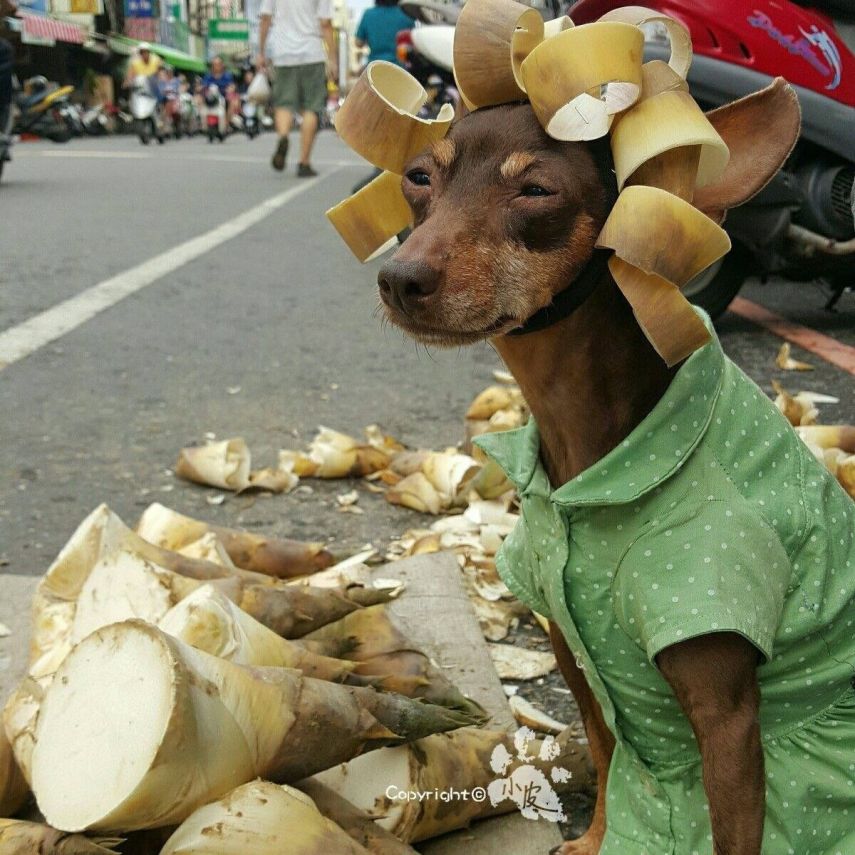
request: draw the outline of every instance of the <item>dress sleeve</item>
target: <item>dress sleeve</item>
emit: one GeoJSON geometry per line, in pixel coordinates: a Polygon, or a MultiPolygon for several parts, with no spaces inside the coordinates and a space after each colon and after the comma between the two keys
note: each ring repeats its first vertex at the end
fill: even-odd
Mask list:
{"type": "Polygon", "coordinates": [[[720,632],[736,632],[751,641],[767,661],[771,659],[774,638],[782,614],[784,597],[793,573],[789,558],[777,535],[750,506],[713,500],[682,509],[638,538],[623,554],[612,586],[617,617],[624,631],[644,648],[651,663],[662,649],[693,637],[720,632]]]}
{"type": "Polygon", "coordinates": [[[275,0],[261,0],[261,4],[259,8],[259,15],[267,15],[274,16],[274,8],[275,0]]]}

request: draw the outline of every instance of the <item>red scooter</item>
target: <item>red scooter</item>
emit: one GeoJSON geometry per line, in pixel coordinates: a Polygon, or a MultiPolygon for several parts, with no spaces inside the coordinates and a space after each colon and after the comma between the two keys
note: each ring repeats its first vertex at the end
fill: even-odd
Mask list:
{"type": "MultiPolygon", "coordinates": [[[[747,277],[779,274],[796,281],[824,280],[832,289],[827,306],[832,309],[845,289],[855,285],[855,214],[852,191],[855,180],[855,0],[826,0],[820,9],[782,0],[647,0],[643,3],[685,23],[693,39],[694,59],[687,79],[694,97],[709,110],[767,86],[778,75],[793,84],[802,107],[802,138],[782,170],[758,196],[728,214],[725,226],[733,242],[734,250],[685,288],[686,295],[715,316],[724,311],[747,277]]],[[[625,5],[622,0],[582,0],[569,10],[576,25],[593,22],[610,9],[625,5]]],[[[669,49],[665,33],[654,25],[648,28],[645,59],[667,59],[669,49]]]]}

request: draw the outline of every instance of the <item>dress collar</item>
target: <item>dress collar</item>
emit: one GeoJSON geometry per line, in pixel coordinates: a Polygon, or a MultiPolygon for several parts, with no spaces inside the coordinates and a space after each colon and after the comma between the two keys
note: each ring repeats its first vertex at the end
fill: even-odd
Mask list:
{"type": "Polygon", "coordinates": [[[500,465],[521,495],[540,495],[562,505],[573,506],[622,504],[630,502],[658,486],[682,467],[700,441],[710,423],[714,407],[721,389],[725,357],[708,317],[701,314],[712,334],[712,340],[689,357],[680,368],[663,396],[654,408],[623,442],[596,463],[559,488],[552,490],[540,458],[540,435],[534,418],[524,427],[510,431],[484,434],[473,441],[500,465]]]}

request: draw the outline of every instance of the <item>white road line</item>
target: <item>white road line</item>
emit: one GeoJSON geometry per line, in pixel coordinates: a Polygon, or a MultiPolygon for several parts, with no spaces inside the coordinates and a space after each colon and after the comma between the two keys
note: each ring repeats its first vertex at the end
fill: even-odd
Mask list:
{"type": "Polygon", "coordinates": [[[0,370],[22,359],[88,321],[101,312],[240,234],[310,189],[326,178],[336,174],[337,169],[319,178],[308,180],[268,199],[231,220],[205,233],[176,246],[128,270],[101,282],[0,334],[0,370]]]}
{"type": "Polygon", "coordinates": [[[88,158],[117,159],[149,159],[153,157],[152,153],[141,152],[115,151],[81,150],[60,150],[56,151],[47,151],[39,152],[39,156],[43,157],[60,158],[88,158]]]}

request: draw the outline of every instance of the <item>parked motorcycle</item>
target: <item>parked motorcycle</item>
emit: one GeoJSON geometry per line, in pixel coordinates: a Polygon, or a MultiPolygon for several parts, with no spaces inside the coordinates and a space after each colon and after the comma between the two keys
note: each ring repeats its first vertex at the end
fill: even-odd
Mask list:
{"type": "Polygon", "coordinates": [[[72,133],[67,121],[66,105],[73,90],[72,86],[59,87],[56,83],[51,83],[42,75],[26,79],[21,90],[16,90],[13,100],[13,124],[11,134],[30,133],[60,143],[66,142],[72,137],[72,133]]]}
{"type": "MultiPolygon", "coordinates": [[[[724,225],[733,243],[733,250],[683,289],[687,296],[715,317],[723,312],[749,276],[758,276],[763,280],[774,274],[805,283],[821,278],[830,288],[829,308],[833,308],[845,289],[855,283],[855,214],[853,210],[853,183],[855,179],[855,31],[831,17],[847,7],[847,0],[823,2],[824,11],[784,0],[730,0],[723,15],[723,4],[714,0],[645,0],[645,4],[683,22],[692,34],[694,60],[687,79],[693,96],[709,110],[767,86],[775,76],[783,76],[793,85],[802,108],[802,132],[798,144],[782,170],[762,192],[746,204],[730,211],[724,225]]],[[[622,0],[582,0],[569,11],[576,25],[593,22],[610,9],[623,5],[622,0]]],[[[656,26],[648,28],[645,58],[667,60],[669,50],[665,33],[656,26]]]]}
{"type": "Polygon", "coordinates": [[[101,104],[97,104],[83,111],[81,115],[81,121],[84,132],[88,135],[93,136],[103,136],[113,133],[113,121],[109,112],[105,105],[101,104]]]}
{"type": "Polygon", "coordinates": [[[198,132],[200,123],[198,111],[193,97],[191,93],[187,91],[183,91],[179,94],[178,107],[178,112],[176,118],[176,137],[183,135],[192,136],[198,132]]]}
{"type": "Polygon", "coordinates": [[[147,146],[153,136],[159,144],[163,144],[165,137],[157,99],[148,78],[141,76],[136,76],[131,83],[130,110],[133,117],[135,130],[142,144],[147,146]]]}
{"type": "Polygon", "coordinates": [[[210,84],[203,93],[203,119],[205,131],[210,144],[216,139],[220,142],[224,141],[227,131],[227,124],[226,101],[216,84],[210,84]]]}

